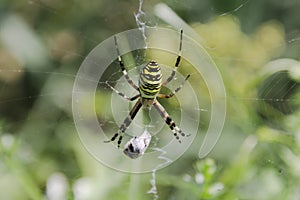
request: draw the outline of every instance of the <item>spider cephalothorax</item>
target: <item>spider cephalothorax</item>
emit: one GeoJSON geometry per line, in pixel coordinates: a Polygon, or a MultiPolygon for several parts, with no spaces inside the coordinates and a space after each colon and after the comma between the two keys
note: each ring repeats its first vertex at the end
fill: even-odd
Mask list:
{"type": "MultiPolygon", "coordinates": [[[[175,66],[170,76],[164,81],[162,81],[162,74],[161,69],[159,65],[156,61],[152,60],[147,63],[142,69],[139,76],[139,82],[138,86],[132,81],[128,75],[127,71],[121,58],[116,37],[114,37],[115,44],[119,63],[122,71],[127,81],[134,89],[138,91],[138,94],[133,97],[128,97],[124,94],[118,91],[106,82],[109,87],[119,95],[128,100],[131,101],[138,99],[136,103],[120,127],[117,133],[109,140],[104,142],[109,142],[114,141],[118,136],[118,147],[120,146],[122,139],[124,133],[131,123],[134,118],[141,107],[148,109],[150,109],[153,105],[170,128],[177,140],[180,142],[179,134],[185,137],[185,135],[181,130],[175,123],[157,99],[158,98],[170,98],[182,88],[184,82],[176,89],[168,95],[160,93],[161,88],[169,83],[174,77],[180,62],[181,58],[182,43],[182,39],[183,31],[181,30],[180,34],[180,38],[179,53],[176,61],[175,66]]],[[[185,82],[190,76],[189,74],[185,79],[185,82]]]]}

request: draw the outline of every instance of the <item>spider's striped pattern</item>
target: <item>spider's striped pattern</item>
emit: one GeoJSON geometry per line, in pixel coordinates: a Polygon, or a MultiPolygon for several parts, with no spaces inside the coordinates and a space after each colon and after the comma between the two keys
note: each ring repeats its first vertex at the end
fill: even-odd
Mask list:
{"type": "Polygon", "coordinates": [[[169,126],[175,137],[180,143],[181,141],[178,135],[185,136],[185,134],[175,123],[164,108],[159,102],[156,98],[170,98],[181,89],[185,82],[190,76],[189,74],[184,81],[179,87],[169,94],[161,94],[160,91],[162,87],[167,85],[174,77],[181,60],[182,42],[182,38],[183,32],[181,29],[180,36],[180,40],[179,51],[175,66],[170,76],[164,81],[162,81],[162,74],[161,69],[157,62],[153,60],[149,61],[142,69],[139,77],[139,82],[138,86],[132,81],[128,74],[121,56],[119,50],[116,36],[114,37],[115,45],[118,57],[118,61],[122,71],[127,81],[134,89],[138,91],[138,94],[132,97],[128,97],[124,94],[118,91],[114,88],[107,82],[106,83],[109,87],[119,95],[128,100],[131,101],[138,99],[136,103],[131,110],[129,114],[125,119],[118,131],[111,139],[104,142],[110,142],[116,140],[118,137],[118,148],[119,148],[124,134],[126,130],[129,126],[134,118],[141,107],[148,109],[153,105],[168,126],[169,126]]]}

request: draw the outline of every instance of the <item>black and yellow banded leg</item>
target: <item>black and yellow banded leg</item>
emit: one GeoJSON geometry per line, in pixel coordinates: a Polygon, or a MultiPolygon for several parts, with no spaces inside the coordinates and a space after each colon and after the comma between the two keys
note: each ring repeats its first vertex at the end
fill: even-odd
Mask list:
{"type": "Polygon", "coordinates": [[[174,96],[183,86],[190,76],[190,73],[185,79],[180,85],[180,86],[173,91],[169,94],[168,95],[166,94],[158,94],[158,96],[156,97],[161,98],[170,98],[174,96]]]}
{"type": "Polygon", "coordinates": [[[126,96],[124,93],[120,92],[113,87],[106,81],[107,82],[105,82],[108,87],[109,87],[116,93],[125,99],[129,101],[133,101],[137,99],[139,96],[140,98],[140,94],[134,95],[136,96],[130,97],[126,96]]]}
{"type": "Polygon", "coordinates": [[[106,143],[114,141],[117,137],[118,139],[118,148],[119,148],[122,141],[123,135],[124,134],[126,130],[129,126],[139,110],[141,108],[142,104],[141,100],[138,100],[134,106],[131,110],[129,114],[125,119],[121,126],[119,128],[118,132],[114,134],[114,135],[110,140],[106,141],[103,141],[106,143]]]}
{"type": "Polygon", "coordinates": [[[127,81],[134,89],[139,90],[138,86],[134,84],[134,83],[130,77],[129,76],[125,67],[123,60],[122,60],[118,46],[117,39],[115,35],[114,37],[115,45],[117,53],[119,65],[120,65],[122,72],[125,77],[127,81]]]}
{"type": "Polygon", "coordinates": [[[164,86],[168,84],[174,77],[176,73],[176,72],[181,60],[182,48],[182,43],[183,31],[181,28],[180,35],[180,40],[179,51],[178,56],[176,60],[175,66],[171,74],[162,84],[162,86],[164,86]]]}
{"type": "Polygon", "coordinates": [[[168,126],[169,126],[175,137],[179,142],[180,144],[181,142],[181,141],[179,137],[179,134],[184,137],[185,136],[186,136],[184,132],[182,132],[182,131],[175,123],[163,107],[157,100],[154,100],[153,105],[156,109],[160,115],[164,120],[168,126]]]}

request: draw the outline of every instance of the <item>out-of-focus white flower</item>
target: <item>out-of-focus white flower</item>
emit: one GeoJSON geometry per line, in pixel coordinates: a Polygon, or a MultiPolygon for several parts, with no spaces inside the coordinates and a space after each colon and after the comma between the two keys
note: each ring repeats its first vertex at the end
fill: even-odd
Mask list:
{"type": "Polygon", "coordinates": [[[14,143],[14,139],[13,135],[9,134],[3,134],[1,138],[1,142],[3,146],[5,149],[9,149],[13,144],[14,143]]]}
{"type": "Polygon", "coordinates": [[[64,174],[58,172],[53,174],[48,178],[46,186],[46,194],[48,199],[51,200],[63,200],[67,199],[67,195],[68,187],[67,179],[64,174]]]}
{"type": "Polygon", "coordinates": [[[197,173],[195,176],[195,182],[198,184],[203,184],[203,183],[205,179],[203,174],[201,173],[197,173]]]}
{"type": "Polygon", "coordinates": [[[224,189],[224,185],[221,183],[216,183],[209,188],[209,193],[212,194],[216,194],[223,190],[224,189]]]}
{"type": "Polygon", "coordinates": [[[90,178],[84,177],[79,179],[74,183],[73,187],[74,199],[77,200],[82,200],[91,199],[93,195],[93,186],[94,184],[90,178]]]}

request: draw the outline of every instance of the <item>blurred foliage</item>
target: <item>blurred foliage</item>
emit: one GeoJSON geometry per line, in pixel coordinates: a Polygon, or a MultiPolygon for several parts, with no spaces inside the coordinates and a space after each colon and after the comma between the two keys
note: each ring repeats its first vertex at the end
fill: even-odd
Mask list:
{"type": "MultiPolygon", "coordinates": [[[[138,10],[139,1],[103,0],[93,1],[55,0],[2,0],[0,4],[0,187],[0,199],[48,199],[52,200],[65,199],[154,199],[147,192],[150,188],[151,174],[136,175],[120,173],[100,164],[90,156],[79,141],[72,117],[71,99],[74,80],[78,69],[87,54],[102,41],[116,33],[136,27],[134,15],[138,10]]],[[[205,42],[201,43],[218,66],[226,88],[227,96],[227,119],[220,140],[207,159],[199,160],[197,153],[201,138],[197,138],[190,149],[179,159],[170,166],[157,172],[156,176],[157,188],[160,199],[259,199],[298,200],[300,195],[300,94],[299,90],[300,72],[300,42],[299,17],[300,1],[258,0],[203,1],[191,0],[162,0],[194,29],[205,42]]],[[[144,1],[143,7],[146,24],[171,27],[153,14],[153,6],[162,1],[144,1]]],[[[99,110],[98,115],[105,119],[110,117],[108,89],[95,94],[97,101],[104,109],[99,110]]],[[[204,109],[209,110],[209,94],[203,91],[203,84],[198,84],[199,96],[203,96],[204,109]]],[[[204,121],[199,124],[204,128],[209,122],[209,114],[204,113],[204,121]]],[[[177,104],[165,101],[168,110],[177,104]]]]}

